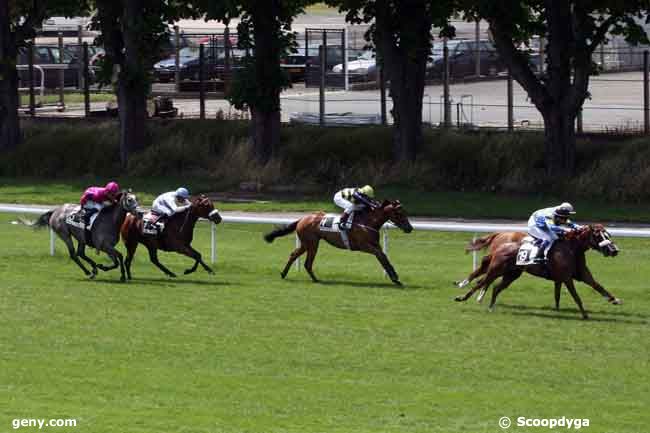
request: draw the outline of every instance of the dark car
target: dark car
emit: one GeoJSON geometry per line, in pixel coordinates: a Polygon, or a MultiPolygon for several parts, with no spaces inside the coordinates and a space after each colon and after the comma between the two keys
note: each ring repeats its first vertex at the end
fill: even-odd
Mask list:
{"type": "MultiPolygon", "coordinates": [[[[449,57],[449,69],[450,77],[455,78],[459,78],[476,75],[476,54],[477,46],[475,41],[465,40],[452,40],[447,42],[449,57]]],[[[490,75],[504,71],[506,67],[499,57],[495,47],[490,41],[484,40],[479,41],[480,55],[480,71],[481,75],[490,75]]],[[[436,43],[433,47],[429,62],[427,66],[427,74],[428,78],[442,79],[444,64],[443,53],[443,43],[436,43]]]]}
{"type": "MultiPolygon", "coordinates": [[[[221,47],[213,49],[210,47],[205,47],[204,58],[203,75],[205,80],[218,79],[222,79],[226,78],[227,72],[225,49],[221,47]]],[[[179,66],[180,70],[180,79],[196,81],[200,80],[200,70],[199,49],[188,47],[181,59],[179,66]]],[[[172,57],[156,64],[155,70],[154,74],[162,80],[169,79],[173,79],[175,70],[175,59],[172,57]]],[[[228,69],[230,69],[230,73],[242,68],[243,60],[246,54],[244,50],[234,48],[230,50],[228,69]]]]}
{"type": "MultiPolygon", "coordinates": [[[[319,74],[320,62],[320,43],[314,43],[309,45],[309,49],[305,49],[304,45],[298,47],[296,52],[282,57],[281,62],[282,68],[287,71],[292,81],[304,80],[308,69],[311,73],[316,70],[319,74]]],[[[343,59],[343,48],[339,45],[327,45],[326,68],[329,72],[337,65],[342,63],[343,59]]],[[[353,60],[357,58],[360,50],[348,50],[348,61],[353,60]]]]}
{"type": "MultiPolygon", "coordinates": [[[[79,82],[79,74],[78,70],[81,64],[78,58],[65,47],[62,53],[58,46],[40,45],[35,45],[33,49],[34,53],[33,64],[35,65],[34,72],[34,86],[38,88],[41,84],[41,70],[43,73],[43,80],[45,88],[51,89],[60,87],[59,66],[60,60],[67,69],[64,69],[64,87],[77,87],[79,82]]],[[[29,79],[29,71],[27,70],[28,60],[28,54],[27,50],[23,48],[19,52],[18,58],[20,87],[28,87],[29,79]]]]}
{"type": "MultiPolygon", "coordinates": [[[[174,55],[160,61],[154,65],[154,80],[161,82],[169,82],[175,80],[176,62],[176,56],[174,55]]],[[[179,52],[179,67],[181,71],[188,67],[187,63],[194,60],[198,60],[199,54],[199,48],[184,47],[179,52]]]]}

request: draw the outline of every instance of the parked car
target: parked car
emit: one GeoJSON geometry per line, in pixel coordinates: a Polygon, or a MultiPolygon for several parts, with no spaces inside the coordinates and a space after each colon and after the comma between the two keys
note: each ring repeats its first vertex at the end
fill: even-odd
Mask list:
{"type": "MultiPolygon", "coordinates": [[[[49,89],[58,88],[60,84],[59,71],[56,67],[62,58],[63,64],[69,66],[64,71],[64,87],[74,87],[78,86],[79,78],[78,68],[81,67],[81,61],[71,52],[65,48],[61,52],[58,46],[42,45],[34,45],[33,65],[43,67],[44,77],[44,86],[49,89]]],[[[27,49],[23,48],[19,51],[18,64],[22,66],[18,72],[19,75],[20,87],[27,87],[29,82],[29,72],[25,67],[29,62],[27,49]]],[[[35,68],[34,75],[34,84],[37,88],[41,83],[41,77],[37,67],[35,68]]]]}
{"type": "MultiPolygon", "coordinates": [[[[309,45],[309,50],[306,50],[304,45],[298,47],[297,51],[282,57],[281,61],[281,65],[289,74],[292,81],[296,81],[305,79],[307,69],[320,71],[320,56],[319,52],[321,44],[317,42],[309,45]]],[[[343,48],[339,45],[328,45],[326,57],[326,70],[331,71],[335,67],[343,62],[343,48]]],[[[348,61],[356,60],[360,50],[348,50],[348,61]]]]}
{"type": "MultiPolygon", "coordinates": [[[[226,72],[225,50],[221,47],[216,48],[206,47],[204,54],[204,80],[219,79],[224,79],[226,72]]],[[[181,80],[187,80],[198,81],[200,77],[199,47],[186,47],[180,51],[179,74],[181,80]]],[[[162,82],[172,81],[175,77],[175,56],[172,56],[154,65],[154,77],[162,82]]],[[[230,49],[230,73],[242,68],[242,61],[245,55],[245,51],[237,48],[230,49]]]]}
{"type": "MultiPolygon", "coordinates": [[[[449,69],[450,77],[457,78],[476,75],[476,55],[477,45],[475,41],[467,40],[452,40],[447,42],[449,57],[449,69]]],[[[480,50],[480,71],[481,75],[488,75],[504,71],[507,68],[499,57],[495,47],[489,40],[480,40],[478,46],[480,50]]],[[[434,43],[427,71],[428,78],[442,78],[444,65],[444,47],[443,43],[434,43]]]]}
{"type": "MultiPolygon", "coordinates": [[[[154,65],[154,78],[155,80],[163,83],[173,81],[175,78],[176,64],[176,56],[172,55],[165,59],[158,62],[154,65]]],[[[199,58],[199,48],[184,47],[179,52],[179,67],[181,71],[188,67],[186,63],[199,58]]]]}
{"type": "MultiPolygon", "coordinates": [[[[369,50],[364,51],[352,60],[348,61],[348,73],[350,82],[361,81],[372,81],[377,79],[376,57],[375,52],[369,50]]],[[[341,63],[333,67],[332,72],[337,73],[344,73],[344,65],[341,63]]]]}

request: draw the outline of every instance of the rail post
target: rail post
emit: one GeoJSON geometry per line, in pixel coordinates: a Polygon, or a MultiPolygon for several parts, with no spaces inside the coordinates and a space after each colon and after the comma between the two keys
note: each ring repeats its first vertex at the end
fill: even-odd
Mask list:
{"type": "Polygon", "coordinates": [[[59,105],[61,109],[65,107],[64,95],[65,81],[65,72],[63,68],[64,67],[63,60],[63,52],[64,48],[63,37],[63,33],[59,31],[58,36],[58,42],[59,56],[58,63],[60,67],[58,72],[59,84],[59,105]]]}
{"type": "MultiPolygon", "coordinates": [[[[300,248],[301,244],[300,240],[297,234],[296,233],[295,242],[295,247],[296,249],[300,248]]],[[[295,262],[295,265],[296,271],[300,272],[300,257],[298,257],[295,262]]]]}
{"type": "Polygon", "coordinates": [[[445,37],[443,48],[443,102],[444,106],[443,115],[443,119],[444,127],[447,128],[451,127],[451,103],[450,99],[449,78],[449,52],[447,44],[447,40],[445,37]]]}
{"type": "Polygon", "coordinates": [[[203,120],[205,119],[205,99],[204,76],[205,60],[204,49],[204,45],[202,42],[199,47],[199,83],[200,115],[200,119],[203,120]]]}
{"type": "Polygon", "coordinates": [[[28,44],[28,68],[29,90],[29,113],[32,117],[35,116],[35,107],[36,103],[35,101],[34,78],[34,45],[33,41],[28,44]]]}
{"type": "Polygon", "coordinates": [[[323,32],[323,45],[319,46],[320,69],[319,101],[319,124],[321,127],[325,126],[325,96],[326,74],[326,57],[327,53],[326,46],[326,34],[327,33],[323,32]]]}
{"type": "Polygon", "coordinates": [[[90,117],[91,110],[90,107],[90,95],[89,64],[89,58],[88,43],[84,42],[82,46],[83,52],[83,80],[84,102],[84,109],[85,117],[90,117]]]}
{"type": "Polygon", "coordinates": [[[508,69],[507,86],[507,119],[508,131],[512,132],[514,129],[514,111],[513,82],[512,75],[510,69],[508,69]]]}
{"type": "Polygon", "coordinates": [[[83,66],[78,62],[81,62],[83,58],[83,28],[80,24],[77,28],[78,61],[77,63],[78,67],[77,71],[78,81],[77,89],[81,91],[84,87],[83,83],[84,79],[83,72],[83,66]]]}
{"type": "Polygon", "coordinates": [[[55,255],[55,234],[52,228],[49,228],[50,240],[50,255],[53,256],[55,255]]]}
{"type": "MultiPolygon", "coordinates": [[[[478,258],[477,251],[473,251],[472,255],[473,265],[473,270],[475,271],[477,268],[477,264],[478,258]]],[[[474,233],[473,239],[473,243],[475,243],[477,239],[477,233],[474,233]]]]}
{"type": "Polygon", "coordinates": [[[175,24],[174,28],[175,54],[175,66],[174,73],[175,89],[177,93],[180,92],[180,35],[179,26],[175,24]]]}
{"type": "Polygon", "coordinates": [[[214,223],[210,222],[211,228],[211,262],[212,264],[216,263],[217,256],[216,243],[216,226],[214,223]]]}
{"type": "Polygon", "coordinates": [[[649,77],[648,77],[650,70],[650,66],[648,62],[648,50],[643,51],[643,133],[647,135],[650,133],[650,86],[648,82],[649,77]]]}

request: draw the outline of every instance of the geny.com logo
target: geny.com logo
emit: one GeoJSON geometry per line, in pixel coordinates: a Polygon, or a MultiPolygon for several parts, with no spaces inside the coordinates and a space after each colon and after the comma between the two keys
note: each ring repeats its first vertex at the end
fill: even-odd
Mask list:
{"type": "MultiPolygon", "coordinates": [[[[573,429],[577,430],[583,427],[589,427],[590,423],[590,419],[578,419],[562,417],[560,418],[529,418],[521,416],[516,419],[516,425],[519,427],[543,428],[552,429],[560,427],[560,428],[573,429]]],[[[499,426],[503,429],[507,429],[511,427],[512,423],[511,419],[507,417],[502,417],[499,421],[499,426]]]]}

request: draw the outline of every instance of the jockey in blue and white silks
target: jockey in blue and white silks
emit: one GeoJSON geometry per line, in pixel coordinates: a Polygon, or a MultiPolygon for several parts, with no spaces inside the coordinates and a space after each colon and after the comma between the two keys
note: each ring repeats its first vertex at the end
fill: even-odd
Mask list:
{"type": "Polygon", "coordinates": [[[528,234],[537,239],[542,241],[541,247],[544,253],[544,260],[548,258],[548,253],[555,241],[567,232],[580,227],[568,218],[575,213],[573,206],[569,203],[565,202],[558,206],[538,210],[533,213],[528,221],[528,234]]]}
{"type": "Polygon", "coordinates": [[[154,201],[152,207],[152,211],[156,214],[164,218],[168,218],[177,213],[185,211],[191,206],[191,202],[189,200],[189,192],[186,188],[180,187],[176,191],[172,191],[159,195],[154,201]]]}

